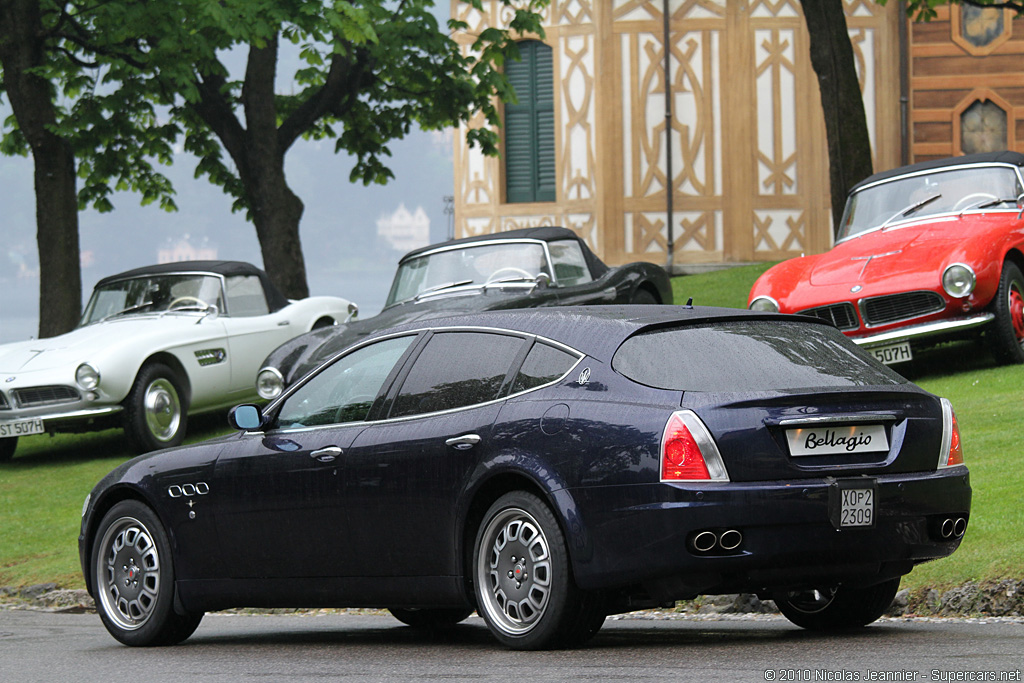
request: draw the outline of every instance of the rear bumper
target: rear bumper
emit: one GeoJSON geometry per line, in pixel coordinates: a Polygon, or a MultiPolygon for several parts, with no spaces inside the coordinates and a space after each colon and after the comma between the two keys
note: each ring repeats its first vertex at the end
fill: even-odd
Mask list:
{"type": "Polygon", "coordinates": [[[971,493],[967,469],[961,466],[940,472],[881,476],[873,478],[877,486],[874,527],[836,529],[829,517],[829,489],[834,480],[823,478],[777,482],[733,483],[704,487],[661,484],[624,486],[611,496],[608,487],[572,490],[579,515],[581,534],[570,534],[576,580],[585,590],[642,586],[649,595],[661,601],[715,593],[756,592],[848,582],[868,584],[907,573],[917,563],[948,556],[960,545],[960,536],[943,537],[941,525],[947,518],[969,520],[971,493]],[[703,530],[737,530],[743,539],[734,550],[695,551],[693,538],[703,530]],[[610,510],[608,500],[620,500],[623,504],[610,510]]]}

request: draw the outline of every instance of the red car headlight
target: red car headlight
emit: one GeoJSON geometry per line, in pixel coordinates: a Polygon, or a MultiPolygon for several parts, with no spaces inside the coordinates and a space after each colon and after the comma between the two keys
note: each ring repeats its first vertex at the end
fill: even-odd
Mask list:
{"type": "Polygon", "coordinates": [[[949,266],[944,270],[941,280],[943,288],[950,297],[957,298],[965,298],[973,292],[976,282],[976,277],[974,272],[968,265],[957,263],[949,266]]]}

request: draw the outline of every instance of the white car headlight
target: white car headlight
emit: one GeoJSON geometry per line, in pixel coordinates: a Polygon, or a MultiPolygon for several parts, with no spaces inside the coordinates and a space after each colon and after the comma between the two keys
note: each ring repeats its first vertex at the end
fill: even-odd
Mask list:
{"type": "Polygon", "coordinates": [[[258,374],[256,384],[257,392],[260,397],[268,400],[273,399],[280,395],[284,389],[284,380],[282,375],[276,368],[270,367],[265,367],[258,374]]]}
{"type": "Polygon", "coordinates": [[[753,311],[764,312],[770,312],[775,313],[779,312],[779,305],[773,298],[766,296],[759,296],[752,301],[749,306],[749,309],[753,311]]]}
{"type": "Polygon", "coordinates": [[[76,382],[80,388],[86,391],[90,391],[98,387],[101,378],[99,373],[93,366],[88,363],[83,363],[76,368],[75,376],[76,382]]]}
{"type": "Polygon", "coordinates": [[[957,298],[963,298],[969,295],[973,292],[976,282],[976,277],[974,272],[968,265],[957,263],[947,267],[943,273],[941,279],[943,288],[950,297],[957,298]]]}

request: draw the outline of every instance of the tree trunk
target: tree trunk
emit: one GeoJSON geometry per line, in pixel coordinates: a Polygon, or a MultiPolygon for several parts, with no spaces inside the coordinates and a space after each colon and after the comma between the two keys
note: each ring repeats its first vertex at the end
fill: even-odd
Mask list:
{"type": "Polygon", "coordinates": [[[870,142],[860,85],[857,75],[852,45],[848,33],[842,0],[800,0],[810,38],[810,54],[812,66],[817,74],[826,129],[830,168],[831,201],[834,231],[838,231],[848,191],[852,186],[872,174],[872,164],[870,142]]]}
{"type": "Polygon", "coordinates": [[[243,129],[224,95],[225,82],[222,77],[206,75],[196,80],[201,99],[191,106],[220,140],[236,165],[248,205],[251,210],[262,252],[264,269],[272,281],[287,298],[298,299],[308,297],[308,289],[304,260],[299,235],[299,225],[304,208],[303,204],[287,185],[284,168],[284,158],[290,143],[284,143],[277,127],[278,119],[274,89],[278,47],[276,38],[267,41],[265,47],[250,47],[241,97],[246,125],[243,129]]]}
{"type": "Polygon", "coordinates": [[[81,281],[75,161],[72,145],[52,132],[56,119],[49,81],[28,71],[45,63],[45,53],[41,38],[43,30],[38,2],[33,0],[4,0],[0,5],[0,60],[3,64],[4,86],[18,124],[30,146],[34,162],[37,231],[40,271],[39,338],[53,336],[72,330],[79,323],[81,307],[81,281]]]}
{"type": "Polygon", "coordinates": [[[271,279],[287,298],[301,299],[309,295],[303,254],[299,236],[299,225],[304,208],[303,203],[288,187],[284,169],[284,158],[288,147],[282,144],[278,129],[278,115],[274,90],[279,43],[275,37],[262,48],[250,47],[242,95],[247,127],[245,137],[246,173],[241,175],[250,204],[266,271],[271,279]]]}
{"type": "Polygon", "coordinates": [[[299,236],[299,226],[304,207],[303,203],[290,189],[285,180],[283,155],[276,159],[256,158],[252,155],[252,164],[258,171],[256,180],[243,180],[252,206],[253,218],[261,248],[264,268],[271,280],[287,298],[300,299],[309,296],[304,259],[299,236]]]}

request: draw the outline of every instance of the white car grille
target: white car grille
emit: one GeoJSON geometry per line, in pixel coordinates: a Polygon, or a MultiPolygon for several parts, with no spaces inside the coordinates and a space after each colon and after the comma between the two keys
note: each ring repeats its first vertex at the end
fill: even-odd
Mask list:
{"type": "Polygon", "coordinates": [[[26,408],[77,402],[82,399],[78,390],[68,386],[54,385],[50,386],[31,387],[15,389],[11,392],[13,403],[19,407],[26,408]]]}

